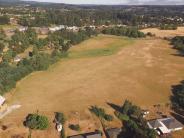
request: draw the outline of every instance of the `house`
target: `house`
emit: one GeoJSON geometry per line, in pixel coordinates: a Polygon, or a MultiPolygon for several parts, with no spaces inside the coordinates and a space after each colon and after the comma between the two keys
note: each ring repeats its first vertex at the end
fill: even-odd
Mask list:
{"type": "Polygon", "coordinates": [[[111,128],[106,130],[107,138],[118,138],[118,137],[122,131],[122,129],[120,128],[111,128]]]}
{"type": "Polygon", "coordinates": [[[20,62],[21,61],[21,57],[20,56],[17,56],[14,58],[14,62],[20,62]]]}
{"type": "Polygon", "coordinates": [[[94,30],[96,29],[96,26],[92,25],[89,26],[89,27],[94,30]]]}
{"type": "Polygon", "coordinates": [[[50,26],[49,31],[53,32],[58,31],[66,28],[65,27],[64,25],[58,25],[60,26],[51,27],[50,26]]]}
{"type": "Polygon", "coordinates": [[[102,137],[101,133],[97,132],[89,132],[91,133],[87,133],[73,136],[67,137],[70,138],[102,138],[102,137]]]}
{"type": "Polygon", "coordinates": [[[10,24],[17,24],[17,19],[16,19],[12,17],[11,19],[10,17],[10,24]]]}
{"type": "Polygon", "coordinates": [[[157,119],[148,121],[147,123],[149,127],[149,128],[154,129],[158,132],[157,133],[162,135],[171,133],[171,132],[183,129],[183,125],[178,121],[172,117],[166,117],[168,118],[157,119]]]}
{"type": "Polygon", "coordinates": [[[68,27],[66,28],[68,31],[77,32],[79,31],[79,27],[75,26],[71,26],[73,27],[68,27]]]}
{"type": "Polygon", "coordinates": [[[28,28],[28,27],[21,26],[17,29],[21,32],[25,32],[28,28]]]}

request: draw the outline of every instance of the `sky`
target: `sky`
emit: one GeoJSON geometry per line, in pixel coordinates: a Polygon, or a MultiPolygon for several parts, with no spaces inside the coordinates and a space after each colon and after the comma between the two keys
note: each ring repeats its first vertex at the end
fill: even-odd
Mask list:
{"type": "Polygon", "coordinates": [[[120,4],[125,5],[127,4],[132,5],[184,5],[184,0],[32,0],[32,1],[49,2],[63,3],[72,4],[99,4],[112,5],[112,4],[116,5],[120,4]]]}

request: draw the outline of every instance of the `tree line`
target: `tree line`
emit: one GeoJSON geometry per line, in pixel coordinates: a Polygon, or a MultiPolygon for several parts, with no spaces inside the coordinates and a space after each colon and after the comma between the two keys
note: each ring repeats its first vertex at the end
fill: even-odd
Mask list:
{"type": "Polygon", "coordinates": [[[181,54],[183,55],[184,53],[184,36],[177,36],[171,39],[171,44],[172,44],[174,49],[177,49],[180,53],[181,54]]]}
{"type": "MultiPolygon", "coordinates": [[[[71,46],[72,44],[76,44],[81,42],[90,37],[94,34],[93,33],[86,31],[73,32],[59,31],[54,33],[50,33],[47,38],[43,39],[38,39],[37,35],[36,35],[34,30],[30,29],[29,29],[25,32],[18,32],[18,31],[14,34],[9,42],[9,50],[6,52],[2,54],[2,60],[3,60],[0,64],[0,94],[3,94],[16,86],[16,82],[34,71],[39,71],[48,69],[49,66],[54,63],[58,61],[58,60],[67,56],[67,52],[71,46]],[[17,64],[12,63],[13,58],[19,53],[22,53],[25,49],[29,47],[31,45],[33,45],[33,51],[30,52],[29,57],[30,58],[24,58],[17,64]],[[50,47],[52,53],[48,54],[43,51],[44,47],[50,47]]],[[[4,39],[4,34],[2,37],[0,34],[0,38],[4,39]]]]}
{"type": "Polygon", "coordinates": [[[160,30],[177,30],[177,25],[175,24],[164,24],[160,25],[160,30]]]}
{"type": "Polygon", "coordinates": [[[107,28],[102,31],[103,34],[108,34],[120,36],[126,36],[136,38],[141,37],[145,37],[145,34],[144,33],[139,31],[136,27],[110,27],[112,28],[107,28]]]}
{"type": "Polygon", "coordinates": [[[49,7],[38,7],[45,11],[43,12],[36,12],[36,7],[32,7],[30,6],[29,10],[22,12],[20,10],[16,9],[8,9],[10,10],[4,9],[6,10],[1,12],[6,13],[11,13],[15,14],[17,13],[22,15],[19,19],[19,24],[25,26],[33,27],[49,26],[53,24],[59,25],[60,24],[71,26],[75,26],[96,25],[96,26],[100,25],[119,24],[123,24],[131,26],[143,26],[145,25],[149,27],[158,27],[162,24],[172,24],[183,25],[183,20],[179,20],[184,18],[183,9],[183,7],[177,6],[179,7],[166,6],[162,7],[152,6],[147,7],[147,6],[140,7],[122,6],[103,6],[105,7],[97,6],[78,6],[80,7],[74,6],[63,6],[65,7],[60,6],[65,10],[61,10],[61,8],[56,8],[55,6],[49,5],[47,6],[49,7]],[[31,16],[27,16],[30,14],[31,12],[31,16]]]}

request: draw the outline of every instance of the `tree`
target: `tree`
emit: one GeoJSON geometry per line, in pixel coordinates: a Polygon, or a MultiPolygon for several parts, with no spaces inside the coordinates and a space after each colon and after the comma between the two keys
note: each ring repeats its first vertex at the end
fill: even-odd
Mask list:
{"type": "Polygon", "coordinates": [[[57,112],[55,114],[55,118],[57,122],[63,124],[64,125],[66,121],[66,119],[63,113],[57,112]]]}
{"type": "Polygon", "coordinates": [[[49,122],[47,117],[42,115],[34,114],[29,114],[26,118],[24,122],[24,125],[29,128],[30,131],[29,138],[31,138],[31,130],[44,130],[48,128],[49,126],[49,122]]]}
{"type": "Polygon", "coordinates": [[[26,32],[25,33],[25,34],[28,39],[29,43],[33,45],[33,43],[34,45],[37,40],[37,36],[38,38],[36,31],[34,29],[28,28],[26,32]]]}
{"type": "Polygon", "coordinates": [[[0,41],[4,40],[6,37],[6,35],[3,29],[1,27],[0,32],[0,41]]]}
{"type": "Polygon", "coordinates": [[[155,130],[150,129],[147,125],[146,120],[143,118],[142,113],[140,107],[137,106],[132,104],[130,101],[126,100],[123,105],[120,112],[115,112],[115,115],[122,121],[124,125],[123,130],[120,137],[129,138],[129,137],[134,138],[155,138],[156,136],[155,130]]]}
{"type": "Polygon", "coordinates": [[[5,14],[4,16],[0,16],[0,25],[4,25],[9,23],[9,19],[5,14]]]}
{"type": "Polygon", "coordinates": [[[0,42],[0,55],[2,53],[5,46],[4,43],[0,42]]]}
{"type": "Polygon", "coordinates": [[[10,49],[11,50],[9,50],[4,54],[2,60],[3,58],[3,62],[9,62],[13,59],[12,58],[16,56],[16,53],[14,51],[10,49]]]}
{"type": "Polygon", "coordinates": [[[65,126],[66,118],[63,113],[57,112],[55,114],[55,119],[57,123],[61,123],[63,127],[62,128],[60,136],[60,138],[66,138],[64,124],[65,126]]]}

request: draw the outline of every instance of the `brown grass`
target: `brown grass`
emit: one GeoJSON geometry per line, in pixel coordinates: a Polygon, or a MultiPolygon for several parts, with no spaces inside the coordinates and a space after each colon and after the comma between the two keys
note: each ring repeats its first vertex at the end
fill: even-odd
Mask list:
{"type": "MultiPolygon", "coordinates": [[[[14,129],[19,130],[23,133],[27,133],[27,129],[23,129],[22,121],[28,113],[36,112],[36,110],[47,115],[50,119],[52,121],[54,114],[57,111],[65,112],[67,114],[69,122],[78,122],[82,125],[83,131],[91,131],[98,127],[99,123],[97,119],[89,113],[88,108],[92,105],[98,105],[106,108],[108,112],[112,113],[113,111],[107,104],[107,102],[118,104],[121,104],[126,98],[143,107],[150,107],[155,104],[164,104],[168,102],[171,94],[171,85],[176,84],[184,78],[184,57],[175,56],[176,51],[169,46],[168,42],[160,39],[156,39],[148,39],[136,40],[136,42],[130,46],[127,46],[123,48],[117,53],[113,55],[88,58],[66,59],[54,65],[47,71],[34,73],[19,82],[19,83],[14,91],[7,95],[9,104],[16,103],[21,104],[22,107],[5,118],[2,123],[6,124],[11,123],[13,127],[10,127],[9,131],[1,132],[2,135],[8,136],[15,133],[14,129]]],[[[96,41],[96,38],[89,40],[74,48],[71,50],[93,48],[95,41],[95,47],[105,47],[105,45],[119,43],[124,39],[119,37],[100,36],[99,40],[102,44],[96,41]],[[88,45],[84,48],[80,48],[86,45],[88,45]]],[[[54,128],[52,122],[52,126],[48,131],[42,132],[34,132],[34,137],[45,137],[49,138],[58,137],[58,135],[54,128]]],[[[68,134],[77,134],[68,130],[67,130],[68,134]]],[[[116,125],[121,123],[116,121],[116,125]]],[[[114,127],[114,123],[110,125],[114,127]]]]}
{"type": "Polygon", "coordinates": [[[155,28],[151,28],[140,30],[145,33],[146,33],[150,32],[154,34],[158,37],[165,38],[163,37],[168,37],[179,36],[184,35],[184,27],[178,27],[178,29],[173,31],[174,30],[162,30],[155,28]]]}

